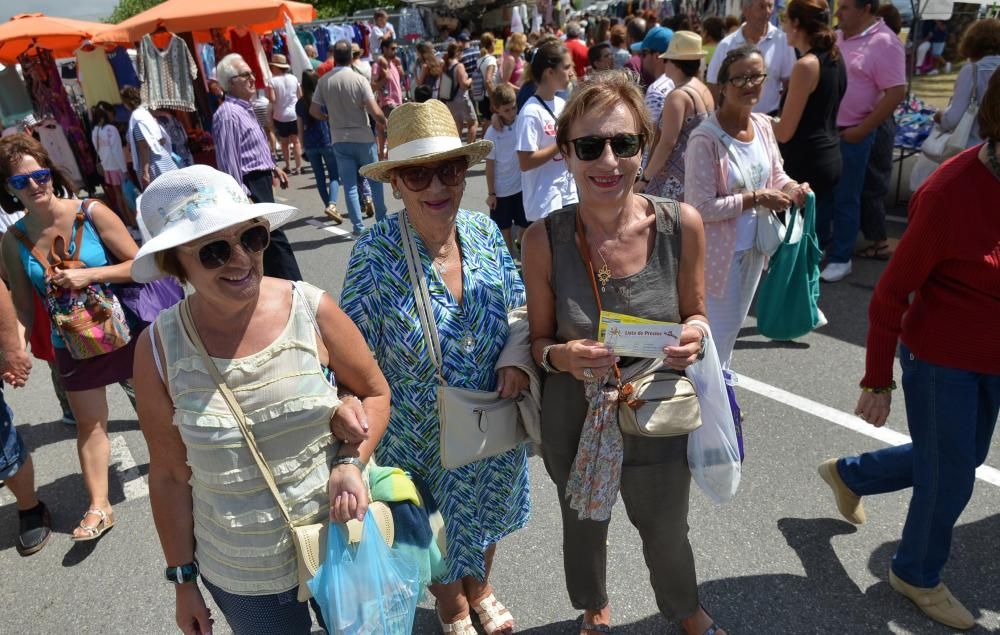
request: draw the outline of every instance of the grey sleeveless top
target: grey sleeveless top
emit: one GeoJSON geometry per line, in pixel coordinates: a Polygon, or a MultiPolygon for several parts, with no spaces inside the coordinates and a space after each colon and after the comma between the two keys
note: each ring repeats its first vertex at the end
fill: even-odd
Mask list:
{"type": "MultiPolygon", "coordinates": [[[[656,216],[656,234],[652,253],[644,268],[634,274],[621,278],[612,278],[603,293],[598,281],[598,290],[604,310],[659,321],[680,322],[677,282],[681,249],[681,229],[678,203],[672,200],[642,195],[653,204],[656,216]]],[[[576,205],[570,205],[545,217],[552,257],[551,283],[555,297],[557,327],[556,338],[562,342],[578,339],[597,338],[599,314],[589,278],[589,272],[577,246],[576,235],[576,205]]],[[[602,265],[599,260],[594,263],[595,272],[602,265]]]]}

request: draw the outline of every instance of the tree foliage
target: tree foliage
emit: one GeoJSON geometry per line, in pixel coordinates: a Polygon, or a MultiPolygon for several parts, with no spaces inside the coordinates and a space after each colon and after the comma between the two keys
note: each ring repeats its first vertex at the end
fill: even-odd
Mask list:
{"type": "Polygon", "coordinates": [[[116,24],[121,22],[153,7],[163,2],[165,0],[119,0],[111,15],[103,20],[108,23],[116,24]]]}

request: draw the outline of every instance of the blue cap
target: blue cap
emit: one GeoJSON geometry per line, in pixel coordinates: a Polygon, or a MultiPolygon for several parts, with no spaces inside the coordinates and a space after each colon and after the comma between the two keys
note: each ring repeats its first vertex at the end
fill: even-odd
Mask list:
{"type": "Polygon", "coordinates": [[[632,44],[630,48],[632,52],[637,53],[643,50],[650,50],[660,54],[665,53],[673,36],[673,31],[667,27],[657,26],[648,31],[642,42],[632,44]]]}

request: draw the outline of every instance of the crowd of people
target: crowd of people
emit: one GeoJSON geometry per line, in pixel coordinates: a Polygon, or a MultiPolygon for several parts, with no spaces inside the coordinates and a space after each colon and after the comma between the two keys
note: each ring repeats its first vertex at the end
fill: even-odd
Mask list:
{"type": "MultiPolygon", "coordinates": [[[[661,350],[661,372],[680,374],[703,358],[710,339],[731,392],[734,345],[771,256],[760,236],[771,221],[815,200],[825,282],[850,276],[853,257],[888,258],[884,209],[871,193],[889,178],[878,158],[892,138],[894,110],[906,95],[906,50],[878,0],[839,0],[834,18],[826,0],[790,0],[776,27],[773,0],[742,0],[743,20],[638,17],[569,22],[561,32],[512,33],[498,56],[494,34],[461,31],[440,50],[421,42],[409,91],[394,30],[381,10],[370,64],[344,39],[330,46],[329,59],[295,78],[282,55],[273,55],[267,95],[272,121],[257,118],[255,74],[239,53],[218,60],[215,85],[222,92],[212,122],[218,169],[176,161],[173,142],[133,87],[121,92],[131,116],[125,142],[143,192],[134,218],[123,211],[124,143],[112,125],[94,127],[107,200],[80,199],[41,143],[24,134],[0,139],[0,205],[7,214],[23,212],[0,243],[0,372],[8,385],[24,386],[34,357],[49,360],[66,417],[75,423],[88,504],[72,540],[97,540],[116,523],[108,495],[107,385],[121,384],[133,400],[150,453],[149,500],[176,597],[177,624],[186,634],[212,631],[198,577],[235,633],[306,632],[318,607],[302,597],[292,525],[362,520],[373,501],[390,501],[396,523],[418,523],[416,548],[434,553],[427,579],[443,633],[474,634],[473,614],[487,634],[514,632],[515,614],[497,598],[489,578],[500,540],[527,525],[531,510],[526,443],[448,469],[442,451],[444,389],[492,392],[541,418],[538,451],[559,495],[566,585],[582,634],[611,632],[606,575],[609,516],[619,493],[639,535],[658,609],[692,635],[725,634],[700,601],[688,523],[689,472],[686,435],[652,438],[622,434],[615,422],[621,377],[641,365],[598,341],[601,311],[682,325],[678,342],[661,350]],[[338,301],[304,281],[283,226],[300,212],[274,197],[308,163],[326,216],[339,225],[338,190],[342,187],[354,245],[338,301]],[[485,160],[488,216],[462,208],[469,168],[485,160]],[[171,295],[147,315],[122,299],[129,284],[144,289],[166,282],[171,295]],[[389,489],[374,486],[375,463],[409,474],[389,489]],[[404,209],[386,214],[385,187],[404,209]],[[856,252],[859,230],[869,242],[856,252]]],[[[875,290],[869,312],[868,357],[856,414],[874,426],[884,425],[890,409],[897,344],[911,444],[827,461],[818,468],[845,520],[864,523],[862,497],[912,487],[913,496],[888,581],[930,618],[955,628],[972,628],[976,620],[940,580],[954,525],[969,499],[1000,411],[999,342],[993,318],[1000,306],[1000,225],[994,220],[1000,189],[1000,21],[984,18],[967,29],[955,101],[938,119],[952,129],[973,101],[979,114],[964,151],[938,168],[912,199],[907,227],[875,290]],[[945,323],[964,337],[941,339],[945,323]]],[[[0,477],[15,495],[20,522],[17,552],[30,556],[51,537],[49,511],[35,495],[32,459],[3,406],[0,477]]]]}

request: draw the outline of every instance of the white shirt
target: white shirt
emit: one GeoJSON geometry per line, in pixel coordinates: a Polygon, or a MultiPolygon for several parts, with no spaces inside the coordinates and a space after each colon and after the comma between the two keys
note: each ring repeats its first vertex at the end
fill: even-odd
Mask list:
{"type": "Polygon", "coordinates": [[[494,162],[494,192],[497,197],[505,197],[514,195],[522,191],[521,173],[516,152],[517,133],[512,127],[504,126],[502,130],[498,132],[493,125],[489,125],[483,139],[493,142],[494,146],[486,158],[494,162]]]}
{"type": "MultiPolygon", "coordinates": [[[[770,178],[771,160],[759,131],[755,131],[755,139],[745,143],[732,138],[732,152],[738,157],[740,166],[735,165],[731,156],[729,161],[728,188],[730,193],[734,194],[761,189],[767,184],[770,178]],[[744,175],[752,182],[748,185],[744,181],[744,175]]],[[[757,224],[757,212],[753,207],[744,211],[737,219],[737,234],[735,248],[737,252],[753,248],[755,243],[757,224]]]]}
{"type": "Polygon", "coordinates": [[[372,59],[377,58],[381,53],[381,42],[386,37],[395,39],[396,35],[393,26],[388,21],[383,29],[373,22],[369,26],[370,30],[369,41],[369,51],[372,59]]]}
{"type": "Polygon", "coordinates": [[[127,171],[127,166],[122,144],[122,140],[117,128],[110,124],[106,124],[102,128],[95,127],[92,131],[92,143],[97,150],[101,166],[105,170],[127,171]]]}
{"type": "MultiPolygon", "coordinates": [[[[796,59],[793,48],[787,43],[786,35],[772,24],[768,24],[767,32],[756,46],[764,57],[766,71],[768,75],[759,101],[752,111],[762,113],[770,113],[780,109],[781,83],[789,79],[796,59]]],[[[720,67],[728,52],[747,43],[742,30],[747,27],[745,23],[742,27],[726,37],[717,45],[707,72],[707,82],[718,85],[718,75],[720,67]]]]}
{"type": "MultiPolygon", "coordinates": [[[[554,158],[534,169],[522,172],[521,183],[526,219],[530,221],[538,220],[578,200],[575,182],[560,154],[556,154],[554,158]]],[[[557,96],[551,102],[545,102],[549,109],[540,104],[540,98],[533,96],[524,106],[516,118],[517,151],[536,151],[556,145],[556,119],[565,106],[565,100],[557,96]]]]}
{"type": "Polygon", "coordinates": [[[269,82],[275,93],[275,99],[273,107],[273,118],[282,123],[292,122],[298,119],[294,108],[298,98],[299,82],[293,74],[287,72],[283,75],[274,75],[269,82]]]}
{"type": "Polygon", "coordinates": [[[646,106],[650,113],[654,126],[658,128],[666,96],[674,89],[674,82],[664,73],[652,83],[647,89],[645,99],[646,106]]]}

